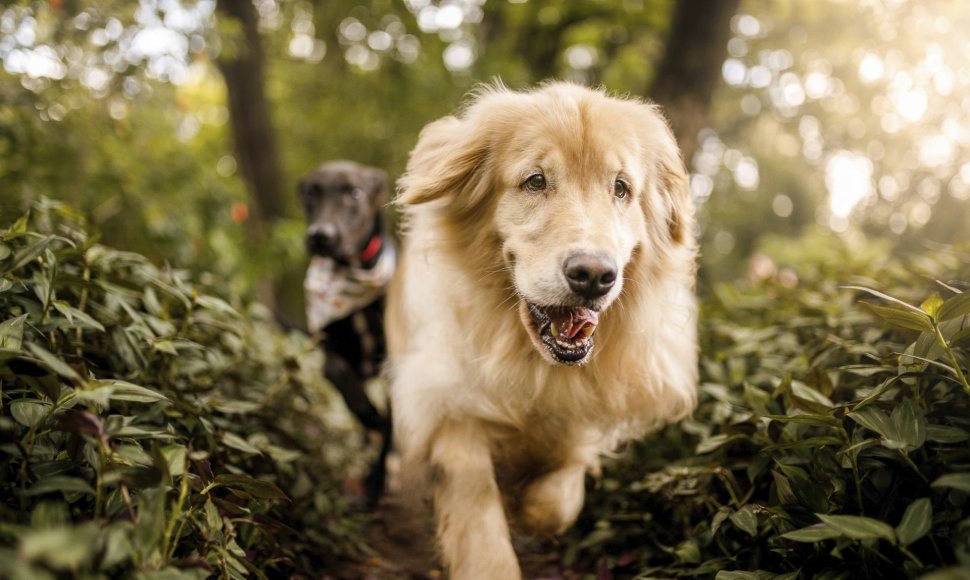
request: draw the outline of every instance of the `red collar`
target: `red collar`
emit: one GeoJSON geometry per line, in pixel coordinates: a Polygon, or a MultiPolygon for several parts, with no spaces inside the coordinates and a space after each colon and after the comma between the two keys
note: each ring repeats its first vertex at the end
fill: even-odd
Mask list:
{"type": "Polygon", "coordinates": [[[362,263],[367,263],[374,259],[380,251],[382,247],[382,240],[380,235],[375,234],[371,239],[360,255],[359,258],[362,263]]]}

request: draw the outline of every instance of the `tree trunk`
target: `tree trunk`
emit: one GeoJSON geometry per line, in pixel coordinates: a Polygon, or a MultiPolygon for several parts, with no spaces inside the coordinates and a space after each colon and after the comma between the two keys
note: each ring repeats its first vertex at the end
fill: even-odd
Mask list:
{"type": "Polygon", "coordinates": [[[731,34],[730,23],[740,4],[740,0],[677,0],[665,47],[665,53],[648,95],[664,108],[671,122],[672,128],[688,166],[698,146],[698,133],[706,126],[713,94],[720,81],[722,63],[726,55],[726,46],[731,34]]]}
{"type": "MultiPolygon", "coordinates": [[[[250,195],[251,209],[247,223],[247,233],[251,244],[256,247],[264,241],[267,226],[284,214],[281,194],[281,173],[276,141],[265,91],[265,58],[258,27],[258,15],[251,0],[217,0],[218,16],[236,21],[240,29],[238,34],[224,40],[225,46],[217,64],[225,80],[234,149],[240,171],[250,195]]],[[[278,312],[272,281],[264,279],[259,288],[260,300],[275,312],[278,312]]]]}

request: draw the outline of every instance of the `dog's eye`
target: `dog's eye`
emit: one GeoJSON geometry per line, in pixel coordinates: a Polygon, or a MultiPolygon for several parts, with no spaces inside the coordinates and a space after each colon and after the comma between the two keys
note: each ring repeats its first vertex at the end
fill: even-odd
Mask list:
{"type": "Polygon", "coordinates": [[[533,192],[539,192],[545,190],[547,186],[547,181],[543,174],[539,173],[536,173],[529,176],[524,183],[523,186],[526,190],[533,192]]]}
{"type": "Polygon", "coordinates": [[[616,179],[614,183],[614,194],[617,199],[624,199],[630,192],[630,187],[624,180],[620,179],[616,179]]]}
{"type": "Polygon", "coordinates": [[[363,190],[355,187],[351,189],[349,193],[350,195],[354,200],[358,200],[362,198],[364,194],[363,190]]]}

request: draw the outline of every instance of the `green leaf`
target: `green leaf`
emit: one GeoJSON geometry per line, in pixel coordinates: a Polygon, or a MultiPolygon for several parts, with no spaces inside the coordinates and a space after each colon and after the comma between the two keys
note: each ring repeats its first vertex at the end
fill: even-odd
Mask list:
{"type": "Polygon", "coordinates": [[[770,395],[763,390],[744,381],[743,388],[743,396],[745,401],[760,415],[764,415],[768,414],[767,407],[770,401],[770,395]]]}
{"type": "Polygon", "coordinates": [[[234,400],[230,401],[216,401],[211,403],[212,408],[220,412],[228,414],[246,414],[254,412],[258,410],[262,407],[262,403],[240,400],[234,400]]]}
{"type": "Polygon", "coordinates": [[[957,332],[952,336],[948,340],[951,346],[955,345],[966,339],[970,338],[970,326],[957,332]]]}
{"type": "Polygon", "coordinates": [[[21,236],[27,232],[30,213],[29,211],[17,219],[8,229],[4,231],[4,238],[9,240],[21,236]]]}
{"type": "Polygon", "coordinates": [[[922,498],[915,501],[908,506],[904,514],[900,523],[896,528],[896,534],[901,544],[907,546],[918,540],[928,533],[932,526],[932,504],[929,498],[922,498]]]}
{"type": "Polygon", "coordinates": [[[944,475],[935,480],[931,485],[933,487],[947,487],[959,490],[965,493],[970,493],[970,473],[953,473],[944,475]]]}
{"type": "Polygon", "coordinates": [[[675,549],[674,552],[679,562],[687,564],[695,564],[700,562],[700,551],[697,543],[691,540],[685,540],[678,545],[675,549]]]}
{"type": "Polygon", "coordinates": [[[212,296],[201,295],[195,298],[196,303],[204,308],[235,316],[239,316],[238,312],[233,307],[223,300],[212,296]]]}
{"type": "Polygon", "coordinates": [[[799,542],[813,543],[825,540],[842,537],[842,533],[823,523],[814,525],[782,534],[781,537],[799,542]]]}
{"type": "Polygon", "coordinates": [[[775,492],[781,505],[793,505],[798,503],[798,499],[793,490],[792,489],[791,482],[782,474],[773,470],[771,472],[775,485],[775,492]]]}
{"type": "Polygon", "coordinates": [[[70,507],[67,502],[61,499],[48,499],[37,501],[30,516],[30,525],[34,528],[46,528],[70,525],[71,521],[70,507]]]}
{"type": "Polygon", "coordinates": [[[769,452],[779,450],[784,450],[807,449],[816,450],[826,446],[844,447],[845,441],[839,437],[827,436],[819,436],[817,437],[800,438],[792,441],[770,445],[763,447],[763,452],[769,452]]]}
{"type": "Polygon", "coordinates": [[[55,569],[60,570],[76,570],[91,560],[96,553],[96,543],[98,536],[97,528],[91,524],[77,527],[61,526],[28,531],[21,539],[19,549],[21,556],[29,561],[45,563],[55,569]]]}
{"type": "Polygon", "coordinates": [[[803,425],[808,425],[820,427],[837,427],[841,425],[841,421],[829,415],[801,413],[793,415],[766,415],[765,418],[785,423],[791,423],[803,425]]]}
{"type": "Polygon", "coordinates": [[[731,514],[730,519],[738,528],[746,532],[753,537],[757,535],[758,527],[758,519],[751,505],[745,505],[740,509],[731,514]]]}
{"type": "Polygon", "coordinates": [[[105,330],[102,324],[83,311],[71,306],[65,302],[60,300],[55,300],[52,304],[56,309],[67,317],[73,328],[86,328],[98,330],[104,332],[105,330]]]}
{"type": "Polygon", "coordinates": [[[145,553],[150,553],[160,547],[166,524],[166,491],[162,488],[149,488],[143,490],[139,496],[137,506],[138,524],[132,539],[136,547],[145,553]]]}
{"type": "Polygon", "coordinates": [[[92,380],[87,383],[88,389],[77,391],[77,397],[81,400],[103,400],[106,396],[109,400],[150,403],[162,401],[171,401],[168,397],[154,390],[120,380],[92,380]]]}
{"type": "Polygon", "coordinates": [[[11,272],[15,271],[27,264],[41,255],[47,248],[58,236],[48,235],[42,237],[36,241],[18,251],[14,256],[13,263],[7,270],[11,272]]]}
{"type": "Polygon", "coordinates": [[[133,533],[134,526],[130,522],[123,521],[112,523],[102,534],[104,541],[104,554],[102,558],[102,569],[108,569],[126,562],[131,559],[133,548],[131,537],[133,533]]]}
{"type": "Polygon", "coordinates": [[[27,318],[26,314],[1,322],[0,325],[0,348],[14,350],[21,350],[23,340],[24,324],[27,318]]]}
{"type": "Polygon", "coordinates": [[[11,402],[9,406],[11,414],[17,422],[26,427],[32,427],[39,424],[47,415],[53,406],[48,402],[35,399],[19,399],[11,402]]]}
{"type": "Polygon", "coordinates": [[[869,406],[847,414],[855,422],[872,431],[884,437],[891,438],[895,435],[894,430],[894,426],[889,416],[879,409],[873,406],[869,406]]]}
{"type": "Polygon", "coordinates": [[[204,568],[191,568],[183,567],[181,568],[167,567],[160,570],[151,570],[134,572],[133,580],[205,580],[212,577],[212,571],[204,568]]]}
{"type": "Polygon", "coordinates": [[[726,506],[722,506],[715,514],[712,519],[710,526],[711,532],[716,534],[720,527],[734,511],[730,508],[726,506]]]}
{"type": "Polygon", "coordinates": [[[735,571],[721,570],[715,575],[715,580],[761,580],[766,577],[763,573],[759,574],[758,572],[744,571],[735,571]]]}
{"type": "Polygon", "coordinates": [[[920,308],[936,321],[940,310],[944,303],[943,299],[940,297],[939,293],[935,292],[930,296],[921,304],[920,308]]]}
{"type": "Polygon", "coordinates": [[[970,439],[970,434],[964,429],[958,427],[942,425],[927,425],[926,429],[927,433],[927,440],[947,444],[960,443],[970,439]]]}
{"type": "Polygon", "coordinates": [[[903,301],[881,292],[866,287],[849,285],[841,287],[847,289],[859,290],[893,303],[898,306],[904,309],[907,309],[915,313],[926,316],[922,310],[903,301]]]}
{"type": "Polygon", "coordinates": [[[186,464],[187,450],[185,446],[181,445],[169,445],[160,449],[167,464],[168,470],[172,477],[178,477],[184,474],[186,464]]]}
{"type": "Polygon", "coordinates": [[[791,394],[798,399],[792,403],[798,407],[813,413],[822,413],[834,407],[834,403],[827,397],[817,390],[799,381],[791,381],[791,394]]]}
{"type": "Polygon", "coordinates": [[[223,526],[223,522],[218,510],[211,500],[211,498],[207,498],[204,505],[205,519],[206,524],[210,532],[220,531],[223,526]]]}
{"type": "Polygon", "coordinates": [[[32,496],[41,495],[54,492],[65,492],[63,493],[76,492],[85,493],[94,495],[95,491],[91,485],[82,479],[75,477],[59,475],[55,475],[46,477],[38,481],[27,490],[27,495],[32,496]]]}
{"type": "Polygon", "coordinates": [[[48,370],[78,383],[82,382],[80,375],[69,366],[44,348],[37,344],[28,342],[26,345],[30,352],[39,359],[48,370]]]}
{"type": "Polygon", "coordinates": [[[861,305],[887,322],[895,326],[908,329],[929,332],[933,332],[933,325],[927,314],[918,310],[914,311],[894,306],[881,306],[861,301],[861,305]]]}
{"type": "Polygon", "coordinates": [[[162,339],[153,342],[152,346],[154,350],[167,354],[178,356],[178,352],[174,345],[173,341],[166,339],[162,339]]]}
{"type": "Polygon", "coordinates": [[[233,490],[240,491],[257,498],[264,499],[275,499],[288,500],[287,495],[274,484],[270,482],[253,478],[245,475],[237,474],[223,474],[216,476],[215,481],[219,484],[233,490]]]}
{"type": "Polygon", "coordinates": [[[947,299],[940,308],[938,314],[938,320],[942,322],[956,318],[970,313],[970,292],[963,292],[947,299]]]}
{"type": "Polygon", "coordinates": [[[896,538],[894,528],[883,522],[869,517],[846,515],[832,515],[816,514],[825,524],[849,538],[860,540],[877,539],[881,538],[895,543],[896,538]]]}
{"type": "Polygon", "coordinates": [[[926,437],[926,420],[913,401],[907,398],[902,401],[893,411],[891,417],[895,438],[907,446],[910,450],[917,449],[925,443],[926,437]]]}
{"type": "Polygon", "coordinates": [[[894,376],[885,380],[870,392],[864,399],[857,403],[853,409],[853,411],[857,411],[880,399],[885,394],[887,390],[899,380],[900,376],[894,376]]]}
{"type": "Polygon", "coordinates": [[[925,358],[931,360],[936,360],[940,358],[944,355],[945,351],[940,345],[935,332],[922,332],[912,347],[912,354],[916,356],[925,358]]]}
{"type": "Polygon", "coordinates": [[[247,453],[261,455],[262,453],[260,450],[252,445],[248,441],[233,433],[227,432],[222,435],[222,442],[227,446],[247,453]]]}
{"type": "Polygon", "coordinates": [[[810,477],[807,471],[800,467],[791,465],[779,464],[778,467],[784,474],[790,483],[791,489],[800,502],[811,510],[817,512],[823,512],[828,510],[829,506],[828,501],[819,483],[814,477],[810,477]]]}

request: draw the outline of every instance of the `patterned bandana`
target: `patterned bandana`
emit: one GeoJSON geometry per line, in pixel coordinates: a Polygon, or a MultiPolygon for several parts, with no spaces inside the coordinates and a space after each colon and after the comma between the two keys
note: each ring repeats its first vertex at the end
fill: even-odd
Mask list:
{"type": "Polygon", "coordinates": [[[341,265],[332,259],[314,255],[307,271],[304,283],[307,325],[311,333],[318,332],[334,321],[341,319],[367,306],[383,295],[396,267],[396,251],[394,245],[384,240],[382,252],[373,267],[369,268],[341,265]]]}

